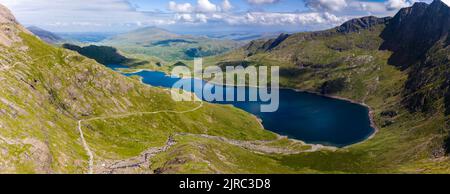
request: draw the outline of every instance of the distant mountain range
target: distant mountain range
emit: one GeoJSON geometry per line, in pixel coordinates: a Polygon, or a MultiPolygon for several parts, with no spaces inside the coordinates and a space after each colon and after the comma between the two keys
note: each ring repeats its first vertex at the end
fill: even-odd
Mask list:
{"type": "Polygon", "coordinates": [[[48,43],[53,44],[58,44],[69,43],[75,45],[79,45],[92,44],[116,47],[131,55],[144,55],[151,56],[150,60],[160,64],[168,62],[173,63],[180,60],[190,60],[196,57],[203,57],[221,54],[243,45],[249,41],[262,38],[267,39],[275,37],[280,33],[259,33],[239,32],[233,33],[216,33],[212,35],[185,35],[174,33],[164,29],[155,27],[146,27],[124,33],[54,33],[35,26],[31,26],[27,29],[48,43]]]}
{"type": "Polygon", "coordinates": [[[141,54],[156,57],[164,61],[167,61],[173,63],[179,60],[189,60],[195,57],[202,57],[215,55],[224,53],[242,45],[242,43],[237,41],[222,39],[209,38],[204,36],[181,35],[166,30],[154,27],[147,27],[111,37],[101,42],[100,44],[115,47],[129,54],[141,54]]]}
{"type": "MultiPolygon", "coordinates": [[[[121,34],[108,38],[105,42],[113,42],[119,44],[127,44],[131,43],[136,44],[142,43],[143,44],[150,44],[156,41],[171,39],[183,38],[183,36],[170,32],[167,30],[161,28],[153,27],[144,27],[146,28],[142,28],[121,34]]],[[[187,37],[185,38],[189,38],[191,37],[187,37]]]]}
{"type": "MultiPolygon", "coordinates": [[[[393,17],[379,18],[371,16],[351,20],[335,28],[324,31],[286,34],[267,40],[256,40],[239,49],[226,54],[208,59],[209,65],[237,64],[272,65],[280,66],[281,84],[286,87],[317,92],[328,95],[345,97],[372,106],[375,124],[380,127],[378,134],[372,139],[362,145],[350,148],[350,152],[364,155],[353,160],[373,160],[375,165],[401,166],[410,163],[408,167],[424,170],[426,165],[434,166],[427,171],[440,171],[431,160],[439,158],[447,162],[450,151],[450,128],[448,124],[450,111],[450,8],[440,0],[436,0],[429,4],[417,2],[411,7],[403,8],[393,17]],[[385,160],[370,155],[378,155],[385,160]],[[373,149],[379,151],[367,151],[367,149],[373,149]]],[[[346,154],[341,153],[329,158],[329,163],[336,162],[331,160],[342,157],[346,154]]]]}
{"type": "Polygon", "coordinates": [[[29,26],[31,27],[27,27],[27,29],[37,36],[41,38],[44,41],[51,44],[61,43],[64,42],[64,39],[57,35],[51,32],[35,26],[29,26]]]}
{"type": "MultiPolygon", "coordinates": [[[[137,79],[124,76],[106,67],[75,52],[46,43],[19,24],[7,8],[0,4],[0,81],[0,157],[0,173],[174,173],[183,171],[188,172],[251,172],[244,162],[232,162],[236,164],[210,168],[207,164],[202,167],[193,169],[189,168],[212,158],[211,154],[204,155],[200,152],[187,150],[208,148],[225,154],[232,153],[240,161],[246,158],[256,159],[254,164],[261,165],[277,166],[268,155],[259,155],[229,143],[201,136],[203,134],[225,138],[253,141],[260,140],[279,141],[274,134],[263,129],[258,121],[254,116],[232,107],[196,102],[176,102],[171,99],[170,92],[159,88],[145,86],[137,79]],[[168,158],[160,154],[170,154],[168,158]],[[267,160],[274,164],[266,164],[267,160]]],[[[85,50],[89,52],[99,50],[103,53],[116,53],[114,49],[103,47],[91,47],[83,48],[75,47],[74,50],[85,50]]],[[[304,146],[302,144],[290,142],[294,145],[304,146]]]]}
{"type": "Polygon", "coordinates": [[[240,41],[250,41],[258,39],[264,39],[273,38],[284,32],[269,32],[265,33],[247,32],[223,32],[221,33],[214,33],[206,35],[208,37],[212,38],[229,40],[240,41]]]}
{"type": "MultiPolygon", "coordinates": [[[[206,65],[256,65],[279,66],[281,86],[349,100],[370,107],[370,114],[377,133],[361,143],[340,149],[330,150],[279,137],[263,129],[254,117],[233,107],[186,102],[178,103],[170,100],[169,92],[158,88],[143,86],[137,78],[122,76],[74,52],[43,43],[19,24],[8,10],[0,5],[1,46],[9,49],[0,49],[0,87],[0,133],[0,172],[39,173],[81,173],[86,172],[131,173],[450,173],[450,8],[440,0],[435,0],[430,4],[416,3],[411,7],[402,9],[393,17],[379,18],[370,16],[351,20],[335,28],[322,31],[284,34],[268,39],[253,40],[242,46],[234,41],[227,41],[204,37],[180,35],[156,28],[145,28],[112,37],[102,42],[131,54],[156,56],[168,61],[186,60],[196,56],[205,56],[206,65]]],[[[117,53],[107,47],[107,53],[117,53]]]]}
{"type": "Polygon", "coordinates": [[[75,51],[82,55],[95,60],[99,63],[102,64],[106,65],[113,64],[121,64],[128,63],[131,59],[126,58],[126,57],[121,55],[115,48],[106,46],[98,46],[94,45],[86,46],[84,47],[66,43],[62,45],[63,48],[75,51]]]}
{"type": "MultiPolygon", "coordinates": [[[[378,18],[372,16],[353,19],[333,29],[319,32],[291,34],[293,35],[283,34],[274,39],[253,41],[238,51],[246,54],[239,60],[248,60],[257,63],[262,58],[270,58],[280,62],[285,62],[292,66],[292,71],[305,71],[308,67],[320,65],[327,67],[332,65],[317,63],[324,60],[314,60],[316,54],[308,55],[306,49],[315,49],[315,47],[307,47],[303,46],[312,43],[317,39],[324,39],[327,49],[341,54],[350,50],[358,49],[378,51],[388,50],[394,53],[388,59],[389,64],[399,67],[410,75],[405,87],[405,105],[412,110],[429,110],[436,106],[432,105],[447,96],[447,90],[449,94],[450,73],[446,67],[450,65],[448,61],[450,55],[448,46],[450,42],[449,32],[450,28],[450,10],[446,4],[441,1],[437,0],[429,5],[425,3],[416,3],[411,7],[402,9],[393,17],[378,18]],[[369,36],[363,37],[365,42],[359,42],[355,44],[357,35],[363,33],[375,33],[372,40],[369,36]],[[343,40],[337,40],[337,36],[342,36],[343,40]],[[380,37],[381,41],[374,41],[380,37]]],[[[335,61],[336,65],[343,62],[335,61]]],[[[449,104],[445,106],[450,108],[450,99],[449,104]]]]}
{"type": "Polygon", "coordinates": [[[82,44],[91,44],[100,42],[108,38],[117,34],[118,33],[110,32],[58,32],[56,34],[69,42],[73,43],[82,44]]]}

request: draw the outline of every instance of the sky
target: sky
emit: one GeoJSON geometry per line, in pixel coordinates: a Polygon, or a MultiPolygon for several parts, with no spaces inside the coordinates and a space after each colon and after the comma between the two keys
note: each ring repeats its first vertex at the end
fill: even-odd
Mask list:
{"type": "MultiPolygon", "coordinates": [[[[428,2],[432,0],[76,0],[0,0],[0,3],[10,8],[19,21],[26,26],[34,25],[55,32],[122,32],[146,26],[154,26],[168,29],[179,32],[252,31],[263,32],[292,31],[309,31],[329,28],[340,24],[351,18],[370,15],[381,16],[393,16],[400,8],[409,6],[418,1],[428,2]]],[[[449,4],[450,0],[443,0],[449,4]]]]}

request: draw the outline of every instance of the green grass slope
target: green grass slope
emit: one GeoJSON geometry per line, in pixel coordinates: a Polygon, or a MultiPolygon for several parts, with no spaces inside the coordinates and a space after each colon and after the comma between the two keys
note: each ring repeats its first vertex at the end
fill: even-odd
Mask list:
{"type": "MultiPolygon", "coordinates": [[[[207,64],[246,62],[253,64],[281,66],[282,86],[344,97],[369,105],[373,111],[374,122],[379,129],[376,135],[365,142],[342,149],[323,148],[283,138],[264,130],[256,118],[236,108],[196,102],[173,102],[167,90],[142,85],[138,79],[125,77],[101,65],[74,52],[47,45],[7,17],[0,17],[1,28],[0,47],[0,173],[88,173],[90,157],[83,144],[83,139],[93,154],[93,173],[449,173],[449,161],[446,151],[448,129],[444,98],[439,98],[433,106],[436,111],[414,112],[405,107],[405,85],[416,68],[402,69],[388,64],[391,52],[378,50],[383,41],[379,36],[385,28],[385,22],[344,32],[338,32],[334,29],[317,33],[301,33],[292,35],[280,41],[255,41],[243,48],[224,55],[205,59],[207,64]],[[84,140],[77,129],[80,120],[84,136],[84,140]]],[[[440,61],[444,58],[448,44],[440,44],[436,55],[429,51],[429,61],[440,61]]]]}
{"type": "MultiPolygon", "coordinates": [[[[433,111],[424,112],[412,111],[402,102],[410,95],[405,88],[415,74],[411,73],[418,70],[415,66],[405,70],[387,63],[392,55],[390,51],[378,50],[384,41],[380,36],[387,23],[380,23],[366,28],[360,28],[355,31],[339,32],[339,28],[325,31],[293,34],[271,49],[264,46],[273,43],[275,39],[267,41],[254,41],[242,48],[224,55],[212,57],[205,60],[208,65],[245,63],[259,65],[276,65],[281,67],[281,86],[321,93],[326,95],[343,97],[357,102],[366,104],[371,107],[375,124],[378,128],[376,135],[365,142],[335,151],[323,151],[283,156],[275,159],[284,166],[288,166],[296,171],[306,171],[334,173],[449,173],[447,140],[449,129],[447,123],[448,117],[444,111],[443,97],[434,99],[432,107],[433,111]]],[[[444,63],[433,59],[443,55],[448,55],[448,49],[437,52],[429,52],[427,60],[435,60],[434,68],[443,67],[444,63]]],[[[440,83],[440,75],[435,73],[436,77],[430,78],[431,71],[421,71],[428,77],[416,77],[416,79],[425,79],[429,82],[440,83]]],[[[424,88],[420,91],[428,91],[424,88]]]]}
{"type": "Polygon", "coordinates": [[[101,44],[115,47],[132,57],[144,60],[151,62],[144,67],[149,68],[158,68],[162,65],[169,66],[175,63],[179,60],[190,60],[196,57],[210,56],[224,53],[242,45],[237,41],[213,39],[206,37],[175,34],[165,30],[153,27],[148,27],[115,36],[101,42],[101,44]],[[155,64],[159,62],[159,65],[155,64]]]}
{"type": "MultiPolygon", "coordinates": [[[[153,152],[155,163],[139,164],[139,171],[123,168],[126,172],[155,173],[153,166],[173,160],[162,155],[171,153],[181,147],[190,147],[194,150],[209,150],[208,144],[223,149],[239,150],[239,153],[228,153],[223,157],[241,158],[225,164],[220,163],[216,158],[204,158],[196,152],[189,153],[189,159],[177,163],[181,165],[190,166],[209,164],[208,168],[199,170],[175,171],[180,172],[233,172],[229,169],[240,169],[235,165],[244,165],[246,160],[256,160],[255,156],[272,162],[267,165],[275,168],[266,168],[266,172],[275,172],[279,168],[287,170],[279,165],[271,156],[253,151],[240,144],[250,144],[254,141],[265,144],[269,142],[279,142],[284,145],[290,145],[295,150],[310,149],[301,143],[278,139],[276,135],[263,129],[255,117],[230,106],[222,106],[196,102],[173,102],[169,91],[144,85],[134,78],[128,78],[74,52],[48,45],[29,33],[17,23],[2,23],[1,27],[5,38],[0,47],[0,173],[87,173],[89,169],[89,157],[78,129],[78,121],[83,121],[81,126],[87,145],[93,153],[94,173],[102,173],[106,163],[112,161],[131,160],[147,150],[163,146],[170,137],[174,138],[175,146],[163,152],[153,152]],[[212,137],[224,138],[228,141],[212,141],[212,137]],[[205,163],[197,164],[198,159],[205,163]],[[240,141],[233,145],[231,141],[240,141]]],[[[265,145],[264,148],[279,148],[278,145],[265,145]]],[[[257,172],[247,168],[239,172],[257,172]]],[[[263,161],[257,161],[263,166],[263,161]]],[[[105,167],[113,168],[113,165],[105,167]]]]}

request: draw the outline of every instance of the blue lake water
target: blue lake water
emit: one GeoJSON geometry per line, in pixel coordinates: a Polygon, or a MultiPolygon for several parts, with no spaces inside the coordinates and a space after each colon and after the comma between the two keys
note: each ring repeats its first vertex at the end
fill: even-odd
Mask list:
{"type": "MultiPolygon", "coordinates": [[[[280,89],[280,102],[278,111],[271,113],[265,113],[260,111],[260,105],[269,103],[260,101],[253,102],[248,100],[241,102],[211,102],[221,104],[229,104],[255,115],[261,119],[265,128],[270,131],[309,143],[343,147],[363,141],[373,134],[375,130],[371,126],[368,107],[346,101],[322,96],[305,92],[300,92],[289,89],[280,89]]],[[[181,80],[178,78],[174,78],[167,76],[164,72],[147,71],[143,71],[138,73],[123,74],[127,76],[137,75],[142,77],[144,83],[157,87],[172,88],[173,84],[181,80]]],[[[247,92],[257,88],[239,87],[233,87],[212,85],[198,79],[182,79],[183,82],[197,83],[201,87],[212,87],[216,90],[223,90],[227,91],[234,90],[235,92],[240,89],[247,92]]],[[[124,66],[118,65],[108,65],[111,69],[124,68],[124,66]]]]}

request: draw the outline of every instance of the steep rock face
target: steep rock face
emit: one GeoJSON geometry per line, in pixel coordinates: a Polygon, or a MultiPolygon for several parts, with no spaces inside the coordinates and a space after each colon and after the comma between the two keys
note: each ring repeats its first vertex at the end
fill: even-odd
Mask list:
{"type": "Polygon", "coordinates": [[[10,47],[12,44],[21,40],[18,36],[17,24],[18,24],[15,18],[12,14],[7,8],[2,5],[0,5],[0,45],[10,47]]]}
{"type": "Polygon", "coordinates": [[[275,48],[276,47],[289,37],[289,34],[285,34],[284,33],[280,34],[277,38],[270,41],[266,42],[266,44],[264,44],[263,49],[266,49],[264,50],[269,51],[275,48]]]}
{"type": "Polygon", "coordinates": [[[448,115],[450,112],[450,71],[449,72],[450,65],[449,57],[450,55],[450,49],[448,46],[444,46],[442,42],[439,42],[428,51],[420,62],[410,68],[408,80],[405,85],[403,103],[411,112],[434,112],[439,111],[441,104],[440,100],[444,98],[445,111],[448,115]]]}
{"type": "Polygon", "coordinates": [[[388,17],[380,18],[372,16],[367,16],[369,17],[365,17],[353,19],[346,22],[340,26],[336,28],[336,31],[341,33],[345,33],[358,32],[358,31],[368,29],[376,25],[385,24],[386,24],[390,21],[391,17],[388,17]]]}
{"type": "Polygon", "coordinates": [[[4,6],[0,4],[0,22],[1,24],[10,23],[8,24],[15,23],[13,24],[17,23],[15,18],[11,12],[4,6]]]}
{"type": "Polygon", "coordinates": [[[421,60],[430,49],[439,41],[447,37],[450,27],[450,10],[448,6],[439,0],[435,0],[432,4],[429,5],[425,3],[417,3],[410,7],[400,10],[398,14],[394,17],[381,35],[381,37],[385,40],[380,49],[393,51],[393,54],[389,60],[390,64],[406,68],[421,60]]]}
{"type": "Polygon", "coordinates": [[[443,98],[447,114],[450,113],[450,71],[448,70],[450,66],[449,59],[450,54],[449,43],[450,19],[450,8],[440,0],[436,0],[429,5],[424,3],[416,3],[411,7],[402,9],[392,20],[380,36],[385,40],[380,49],[386,49],[392,51],[393,53],[389,60],[389,63],[409,71],[409,77],[405,85],[403,103],[410,111],[415,112],[419,111],[424,112],[435,112],[440,108],[439,102],[443,98]]]}
{"type": "Polygon", "coordinates": [[[262,41],[258,40],[252,41],[247,45],[246,50],[248,51],[248,55],[250,56],[259,52],[269,52],[278,46],[290,36],[291,35],[282,33],[277,38],[266,40],[268,41],[262,41]]]}

